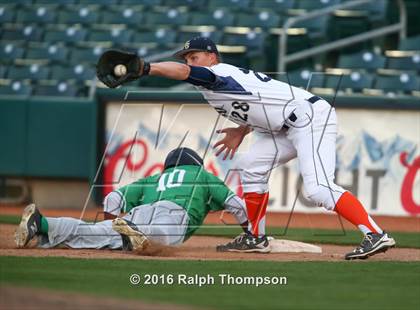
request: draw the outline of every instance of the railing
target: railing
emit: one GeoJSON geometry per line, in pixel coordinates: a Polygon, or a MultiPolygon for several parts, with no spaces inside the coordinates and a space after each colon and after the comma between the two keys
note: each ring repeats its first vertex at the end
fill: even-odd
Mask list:
{"type": "Polygon", "coordinates": [[[399,32],[400,39],[406,37],[406,21],[407,19],[405,6],[403,0],[397,0],[400,13],[400,19],[398,23],[393,24],[338,40],[287,55],[287,50],[288,30],[298,22],[330,14],[336,10],[347,9],[364,4],[371,3],[378,0],[356,0],[318,10],[312,11],[307,14],[287,19],[283,26],[282,32],[279,37],[278,72],[284,72],[288,63],[289,63],[333,50],[341,48],[378,37],[384,36],[393,33],[399,32]]]}

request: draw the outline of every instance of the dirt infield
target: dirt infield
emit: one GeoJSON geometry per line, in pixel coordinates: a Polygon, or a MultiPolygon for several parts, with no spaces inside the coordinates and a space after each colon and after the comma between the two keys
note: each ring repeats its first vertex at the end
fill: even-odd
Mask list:
{"type": "Polygon", "coordinates": [[[62,310],[85,309],[93,309],[110,310],[115,309],[138,310],[175,310],[194,309],[190,307],[184,307],[165,304],[154,304],[143,302],[124,299],[124,300],[106,297],[99,297],[87,296],[83,294],[59,292],[45,289],[26,288],[10,286],[0,286],[0,309],[18,310],[25,309],[42,309],[46,310],[58,308],[62,310]]]}
{"type": "MultiPolygon", "coordinates": [[[[16,249],[13,238],[13,234],[16,227],[15,225],[2,225],[0,237],[0,255],[5,256],[25,256],[46,257],[55,256],[76,258],[99,259],[109,258],[116,259],[163,259],[176,260],[180,259],[187,260],[260,260],[283,261],[342,261],[344,254],[352,250],[353,246],[321,245],[323,252],[322,254],[303,253],[272,253],[268,254],[250,253],[220,253],[215,250],[216,245],[231,240],[226,238],[195,236],[190,239],[180,247],[166,247],[154,248],[146,255],[139,255],[127,252],[106,250],[97,250],[55,249],[40,249],[32,247],[24,249],[16,249]]],[[[420,261],[420,249],[395,248],[390,250],[386,253],[376,255],[370,258],[369,261],[420,261]]]]}

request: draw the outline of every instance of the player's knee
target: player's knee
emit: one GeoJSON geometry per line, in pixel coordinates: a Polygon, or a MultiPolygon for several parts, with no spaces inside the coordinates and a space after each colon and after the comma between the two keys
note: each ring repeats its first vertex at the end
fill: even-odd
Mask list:
{"type": "Polygon", "coordinates": [[[110,193],[104,198],[103,207],[103,211],[110,214],[116,215],[118,216],[121,212],[124,206],[124,202],[123,198],[120,193],[114,191],[110,193]]]}
{"type": "Polygon", "coordinates": [[[331,189],[322,185],[313,185],[311,186],[307,186],[305,187],[305,191],[309,200],[317,205],[317,206],[326,208],[328,210],[333,210],[335,206],[335,202],[336,196],[331,189]]]}

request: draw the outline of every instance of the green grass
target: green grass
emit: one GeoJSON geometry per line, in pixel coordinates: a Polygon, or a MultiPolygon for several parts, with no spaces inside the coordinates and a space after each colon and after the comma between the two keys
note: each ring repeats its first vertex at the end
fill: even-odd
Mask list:
{"type": "MultiPolygon", "coordinates": [[[[313,243],[345,245],[355,245],[360,243],[362,239],[360,231],[350,230],[309,229],[277,227],[268,227],[267,232],[268,234],[277,238],[313,243]]],[[[241,229],[235,225],[228,225],[224,226],[216,225],[207,225],[198,229],[195,235],[220,236],[229,237],[233,237],[241,233],[241,229]]],[[[397,242],[397,247],[404,248],[420,248],[420,234],[411,232],[396,232],[392,231],[392,236],[397,242]]],[[[18,224],[20,220],[20,216],[6,215],[0,215],[0,224],[18,224]]]]}
{"type": "Polygon", "coordinates": [[[181,261],[86,259],[18,257],[0,257],[0,284],[10,284],[20,286],[37,287],[127,299],[138,299],[149,302],[158,302],[187,305],[217,309],[341,309],[418,309],[420,292],[420,262],[371,262],[367,261],[349,262],[310,262],[230,261],[181,261]],[[143,277],[146,273],[164,275],[172,274],[203,275],[209,274],[214,276],[217,284],[199,287],[192,285],[178,285],[134,286],[129,283],[129,275],[135,272],[143,277]],[[268,285],[256,287],[251,285],[220,285],[217,276],[220,272],[238,276],[287,276],[287,285],[268,285]]]}

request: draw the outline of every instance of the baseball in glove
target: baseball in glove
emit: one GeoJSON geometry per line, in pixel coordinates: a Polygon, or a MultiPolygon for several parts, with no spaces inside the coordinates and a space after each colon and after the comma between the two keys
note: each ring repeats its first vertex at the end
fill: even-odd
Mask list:
{"type": "Polygon", "coordinates": [[[108,50],[103,53],[99,59],[96,67],[97,69],[97,76],[100,81],[102,81],[107,87],[114,88],[125,83],[135,80],[143,76],[148,74],[150,70],[150,64],[146,62],[141,58],[134,53],[117,50],[108,50]],[[124,65],[127,69],[125,74],[120,76],[116,76],[114,72],[114,68],[118,65],[124,65]]]}

